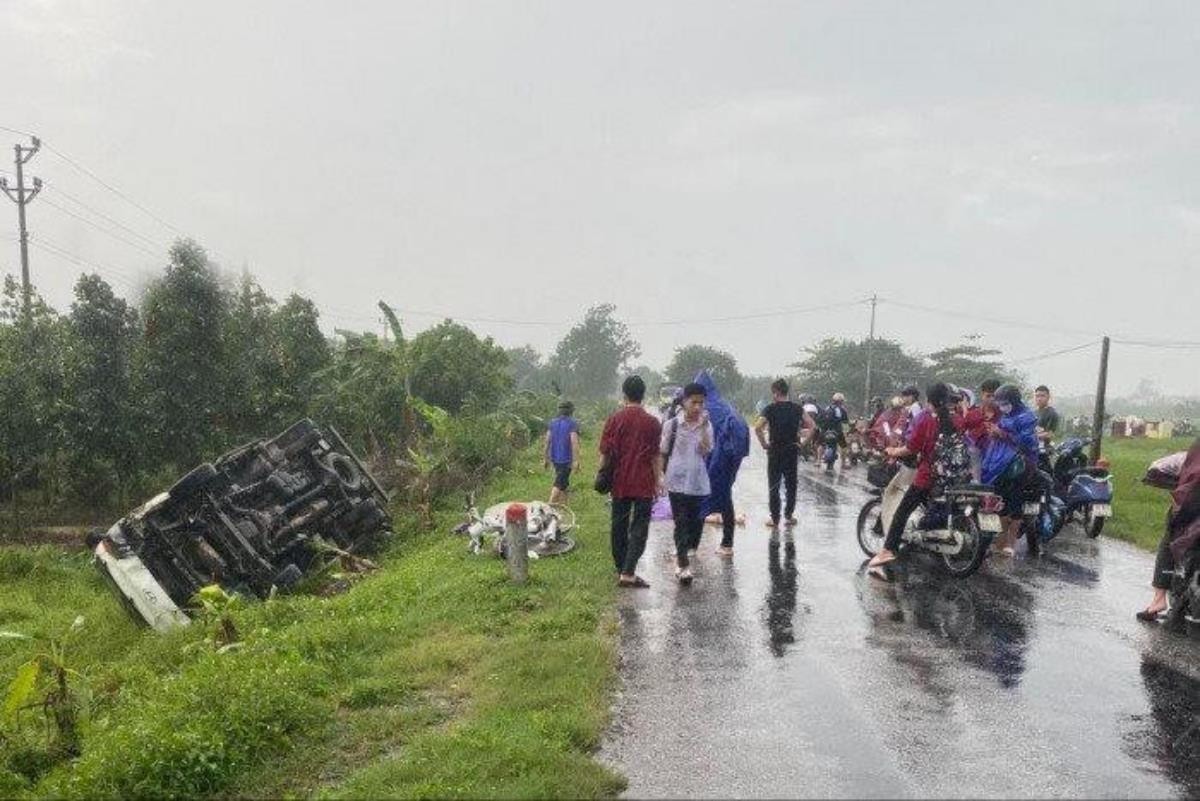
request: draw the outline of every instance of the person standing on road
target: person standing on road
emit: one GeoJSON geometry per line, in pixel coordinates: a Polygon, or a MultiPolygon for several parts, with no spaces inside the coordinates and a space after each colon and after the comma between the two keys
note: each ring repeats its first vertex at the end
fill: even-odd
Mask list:
{"type": "Polygon", "coordinates": [[[653,498],[663,490],[663,464],[659,448],[662,427],[659,421],[642,407],[646,387],[641,376],[631,375],[622,384],[623,407],[606,420],[599,446],[602,467],[612,466],[611,548],[620,586],[643,588],[650,585],[636,573],[636,567],[646,547],[653,498]]]}
{"type": "Polygon", "coordinates": [[[705,407],[711,420],[714,435],[713,448],[707,459],[710,493],[701,508],[702,519],[707,519],[709,515],[720,515],[723,532],[721,542],[716,553],[721,556],[732,556],[736,521],[732,489],[742,461],[749,453],[749,428],[742,416],[722,397],[708,370],[704,370],[696,378],[696,382],[705,388],[707,393],[705,407]]]}
{"type": "Polygon", "coordinates": [[[550,504],[560,504],[567,503],[570,477],[573,470],[577,470],[579,465],[579,444],[578,425],[573,416],[574,406],[570,401],[564,400],[558,404],[558,416],[549,423],[545,439],[544,456],[544,465],[548,467],[553,465],[555,476],[549,499],[550,504]]]}
{"type": "Polygon", "coordinates": [[[1187,553],[1200,538],[1200,436],[1193,443],[1186,455],[1175,488],[1171,494],[1172,500],[1163,537],[1158,548],[1151,585],[1154,590],[1152,601],[1147,608],[1137,613],[1136,618],[1148,623],[1156,620],[1168,607],[1168,594],[1178,559],[1187,553]]]}
{"type": "Polygon", "coordinates": [[[1040,443],[1049,443],[1059,431],[1060,425],[1060,416],[1051,403],[1051,394],[1049,388],[1045,385],[1039,385],[1034,392],[1034,396],[1037,424],[1037,436],[1040,443]]]}
{"type": "Polygon", "coordinates": [[[710,482],[705,458],[713,451],[714,432],[705,405],[707,391],[700,383],[690,383],[683,389],[684,400],[680,413],[663,425],[660,446],[664,467],[664,483],[671,503],[676,551],[676,577],[681,584],[690,584],[693,579],[689,557],[694,555],[699,545],[703,524],[701,505],[710,492],[710,482]]]}
{"type": "Polygon", "coordinates": [[[994,398],[1001,416],[994,422],[985,423],[987,442],[981,466],[983,484],[991,484],[1004,501],[1004,508],[1000,515],[1008,521],[1004,532],[993,545],[993,552],[1006,556],[1013,556],[1015,543],[1019,536],[1023,510],[1023,491],[1027,483],[1035,478],[1038,461],[1038,442],[1036,432],[1036,416],[1022,402],[1020,389],[1013,385],[1004,385],[997,389],[994,398]]]}
{"type": "Polygon", "coordinates": [[[802,428],[810,432],[814,425],[812,418],[797,404],[788,399],[789,386],[785,380],[777,379],[771,385],[773,400],[762,412],[754,427],[757,439],[768,455],[767,467],[770,519],[767,526],[777,530],[780,520],[780,504],[779,491],[782,483],[785,495],[783,512],[788,526],[794,526],[796,522],[794,515],[796,499],[798,450],[802,428]]]}

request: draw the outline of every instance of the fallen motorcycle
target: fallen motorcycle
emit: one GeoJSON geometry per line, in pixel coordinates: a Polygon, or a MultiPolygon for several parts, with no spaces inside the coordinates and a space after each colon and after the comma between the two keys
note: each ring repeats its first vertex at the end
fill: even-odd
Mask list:
{"type": "MultiPolygon", "coordinates": [[[[526,529],[528,536],[528,553],[531,558],[542,558],[562,555],[574,549],[576,541],[568,535],[577,526],[574,512],[568,507],[534,501],[521,503],[527,508],[526,529]]],[[[500,558],[505,556],[507,541],[505,534],[505,512],[514,502],[505,502],[493,505],[481,514],[475,504],[473,496],[468,496],[466,507],[467,520],[455,527],[454,533],[468,535],[470,540],[468,548],[474,554],[482,553],[487,548],[500,558]]]]}
{"type": "MultiPolygon", "coordinates": [[[[993,537],[1002,530],[998,511],[1002,502],[989,485],[966,484],[948,489],[932,498],[929,503],[919,508],[909,517],[901,540],[902,546],[917,548],[939,555],[949,575],[960,578],[971,575],[982,565],[993,537]]],[[[872,496],[861,508],[857,522],[857,536],[860,547],[868,557],[873,557],[882,549],[886,534],[882,519],[882,489],[868,490],[872,496]]]]}

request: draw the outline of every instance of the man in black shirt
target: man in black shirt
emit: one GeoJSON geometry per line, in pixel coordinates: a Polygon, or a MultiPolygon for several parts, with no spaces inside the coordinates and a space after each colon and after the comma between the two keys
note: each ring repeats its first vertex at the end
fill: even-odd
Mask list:
{"type": "Polygon", "coordinates": [[[1050,405],[1051,395],[1049,388],[1044,384],[1036,388],[1034,394],[1037,422],[1037,435],[1040,442],[1045,443],[1050,442],[1058,431],[1060,426],[1060,420],[1059,415],[1052,405],[1050,405]]]}
{"type": "Polygon", "coordinates": [[[780,520],[780,506],[779,489],[782,482],[784,489],[784,512],[788,526],[795,525],[794,513],[796,500],[798,447],[803,429],[811,430],[814,424],[812,418],[797,404],[788,399],[789,386],[783,379],[778,379],[771,384],[773,402],[764,408],[754,427],[757,438],[761,445],[768,453],[768,485],[770,517],[769,528],[777,528],[780,520]]]}

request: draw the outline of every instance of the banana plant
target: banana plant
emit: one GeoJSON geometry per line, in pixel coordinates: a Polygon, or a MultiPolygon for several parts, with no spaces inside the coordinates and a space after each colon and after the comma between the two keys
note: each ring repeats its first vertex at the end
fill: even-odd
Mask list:
{"type": "Polygon", "coordinates": [[[70,639],[84,627],[84,616],[77,616],[64,634],[59,637],[36,637],[13,631],[0,631],[0,641],[26,641],[35,643],[37,649],[31,657],[17,668],[8,686],[3,705],[2,714],[6,722],[13,722],[23,711],[41,709],[51,727],[51,747],[59,754],[69,757],[77,756],[80,752],[79,719],[90,697],[84,676],[69,665],[68,646],[70,639]]]}

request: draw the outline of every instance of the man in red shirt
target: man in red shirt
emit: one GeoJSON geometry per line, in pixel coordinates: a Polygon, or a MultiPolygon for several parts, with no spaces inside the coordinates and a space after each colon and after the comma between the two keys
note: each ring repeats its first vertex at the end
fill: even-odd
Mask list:
{"type": "Polygon", "coordinates": [[[661,494],[663,483],[663,464],[660,452],[661,423],[642,407],[645,391],[644,381],[637,374],[627,378],[622,385],[623,407],[606,420],[599,446],[603,464],[615,463],[612,488],[611,547],[619,585],[625,587],[649,587],[648,583],[636,573],[636,567],[646,547],[652,502],[656,494],[661,494]]]}

